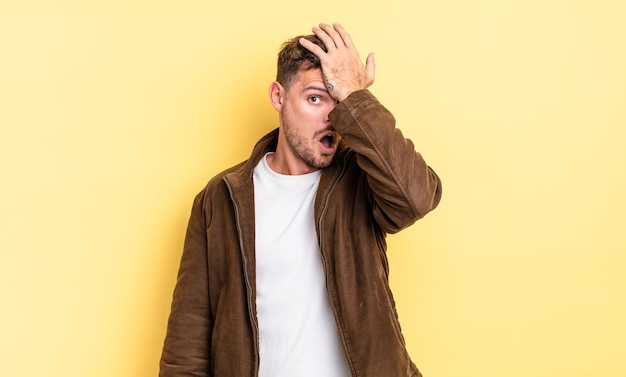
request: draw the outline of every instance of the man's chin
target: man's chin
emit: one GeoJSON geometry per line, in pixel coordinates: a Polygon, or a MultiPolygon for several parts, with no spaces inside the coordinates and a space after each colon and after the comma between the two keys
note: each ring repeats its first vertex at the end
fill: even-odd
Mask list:
{"type": "Polygon", "coordinates": [[[315,167],[319,169],[322,169],[327,167],[330,166],[333,161],[334,157],[334,153],[330,154],[324,154],[319,158],[314,161],[314,165],[311,166],[315,167]]]}

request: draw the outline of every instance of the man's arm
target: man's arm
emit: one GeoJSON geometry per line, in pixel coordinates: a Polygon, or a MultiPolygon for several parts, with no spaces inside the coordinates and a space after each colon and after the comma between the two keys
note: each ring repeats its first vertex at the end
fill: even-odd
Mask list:
{"type": "Polygon", "coordinates": [[[180,377],[184,376],[209,377],[209,348],[213,322],[210,312],[208,298],[208,290],[207,243],[205,221],[203,206],[204,195],[199,194],[195,199],[187,230],[184,247],[167,328],[167,332],[160,363],[160,377],[180,377]]]}
{"type": "Polygon", "coordinates": [[[331,122],[350,148],[356,152],[358,164],[367,175],[368,182],[374,196],[373,215],[378,224],[388,233],[394,233],[410,225],[436,207],[441,199],[441,181],[434,171],[428,166],[420,154],[416,152],[412,141],[405,138],[400,130],[395,127],[395,117],[367,90],[355,91],[336,106],[329,116],[331,122]]]}
{"type": "Polygon", "coordinates": [[[441,197],[441,182],[433,170],[427,166],[420,154],[415,151],[413,143],[402,135],[401,131],[395,127],[395,120],[392,114],[380,104],[372,94],[366,90],[374,81],[375,67],[373,54],[369,53],[364,66],[350,36],[340,24],[321,24],[312,30],[326,46],[327,52],[306,39],[302,39],[299,43],[320,58],[322,70],[328,91],[339,103],[329,115],[330,121],[346,142],[357,154],[357,160],[361,168],[367,173],[370,186],[374,194],[375,203],[374,216],[377,222],[388,232],[396,232],[411,224],[437,206],[441,197]]]}

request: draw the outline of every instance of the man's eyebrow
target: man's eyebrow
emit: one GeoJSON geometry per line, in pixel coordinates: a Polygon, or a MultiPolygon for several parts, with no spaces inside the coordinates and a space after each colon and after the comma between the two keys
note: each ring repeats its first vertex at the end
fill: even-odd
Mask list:
{"type": "Polygon", "coordinates": [[[328,91],[326,87],[324,86],[318,86],[312,85],[314,86],[309,86],[304,89],[306,91],[312,91],[310,90],[325,92],[323,93],[328,93],[328,91]]]}

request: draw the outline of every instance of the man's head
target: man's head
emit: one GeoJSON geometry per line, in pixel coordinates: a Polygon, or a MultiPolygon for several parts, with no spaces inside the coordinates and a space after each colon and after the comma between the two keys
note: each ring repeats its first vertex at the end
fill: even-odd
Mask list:
{"type": "Polygon", "coordinates": [[[304,38],[325,49],[321,41],[316,36],[294,37],[285,43],[278,56],[278,65],[277,80],[270,85],[269,94],[272,105],[279,114],[280,128],[277,147],[274,155],[267,158],[271,168],[282,174],[304,174],[328,166],[332,161],[341,137],[334,129],[329,119],[329,114],[338,103],[330,94],[326,87],[319,58],[300,44],[299,39],[304,38]]]}
{"type": "Polygon", "coordinates": [[[316,35],[307,35],[293,38],[287,41],[283,44],[278,56],[276,81],[288,90],[291,83],[300,70],[308,70],[314,68],[321,68],[320,59],[310,51],[302,46],[299,41],[302,37],[320,46],[324,51],[328,51],[322,41],[316,35]]]}

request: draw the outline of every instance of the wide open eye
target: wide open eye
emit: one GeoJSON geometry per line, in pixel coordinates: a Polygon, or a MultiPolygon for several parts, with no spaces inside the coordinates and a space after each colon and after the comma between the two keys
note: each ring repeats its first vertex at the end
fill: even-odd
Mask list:
{"type": "Polygon", "coordinates": [[[319,96],[313,95],[311,96],[309,96],[309,102],[314,103],[312,104],[317,104],[321,102],[321,98],[319,96]]]}

